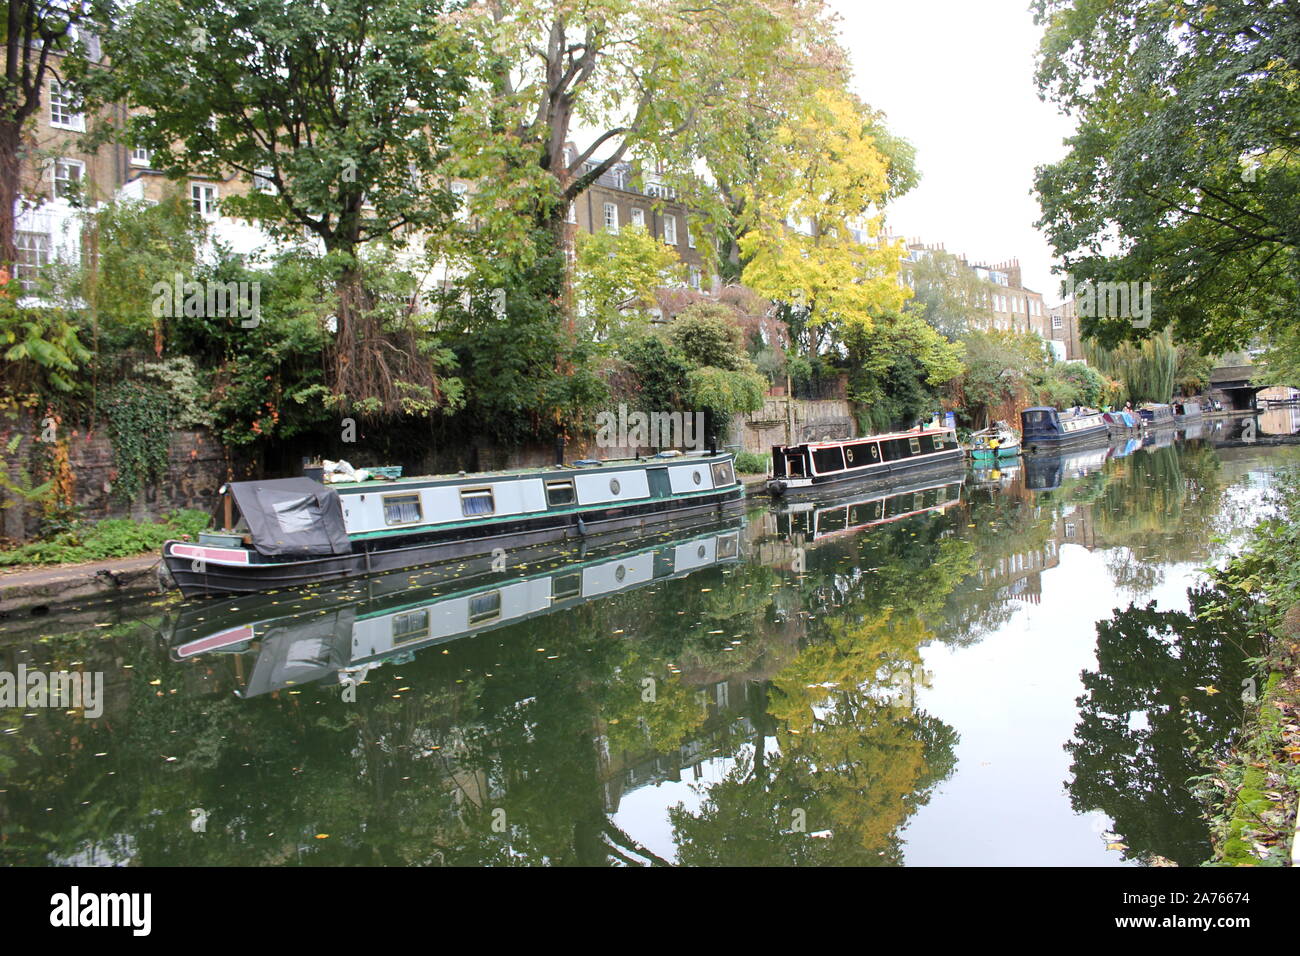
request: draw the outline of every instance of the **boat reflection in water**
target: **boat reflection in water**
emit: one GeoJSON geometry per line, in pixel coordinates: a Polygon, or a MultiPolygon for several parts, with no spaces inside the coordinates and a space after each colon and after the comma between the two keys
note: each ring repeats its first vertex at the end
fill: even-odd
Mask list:
{"type": "Polygon", "coordinates": [[[861,492],[783,502],[776,508],[776,524],[778,535],[785,537],[801,536],[808,543],[832,536],[848,534],[929,512],[939,513],[959,503],[965,478],[953,480],[917,484],[885,493],[869,494],[861,492]]]}
{"type": "Polygon", "coordinates": [[[1006,489],[1014,486],[1022,471],[1022,466],[1018,460],[998,465],[976,464],[971,468],[972,483],[973,487],[985,489],[1006,489]]]}
{"type": "MultiPolygon", "coordinates": [[[[1115,446],[1104,447],[1071,452],[1066,454],[1042,454],[1025,459],[1025,488],[1034,491],[1045,491],[1057,489],[1067,480],[1078,478],[1102,469],[1107,459],[1114,456],[1115,446]]],[[[1118,447],[1129,449],[1129,443],[1125,442],[1118,447]]]]}
{"type": "Polygon", "coordinates": [[[179,663],[206,654],[236,654],[235,671],[243,686],[238,695],[247,698],[332,677],[346,685],[360,684],[369,670],[384,663],[405,663],[417,651],[672,578],[683,577],[705,568],[739,561],[744,518],[737,518],[653,541],[642,538],[593,550],[538,555],[538,564],[519,563],[511,571],[468,574],[444,567],[415,572],[397,572],[307,594],[247,597],[219,606],[196,604],[181,608],[169,631],[170,656],[179,663]]]}

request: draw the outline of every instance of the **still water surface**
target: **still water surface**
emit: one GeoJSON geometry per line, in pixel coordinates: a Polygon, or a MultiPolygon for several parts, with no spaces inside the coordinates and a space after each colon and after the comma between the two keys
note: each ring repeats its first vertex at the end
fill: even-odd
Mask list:
{"type": "Polygon", "coordinates": [[[932,483],[886,497],[863,492],[783,511],[757,499],[742,519],[580,552],[515,556],[508,571],[484,574],[467,567],[393,575],[343,588],[188,604],[158,598],[0,624],[0,666],[103,672],[107,699],[100,719],[58,710],[0,710],[0,860],[7,864],[573,864],[1136,865],[1160,857],[1193,866],[1210,853],[1196,801],[1184,782],[1200,771],[1186,732],[1221,747],[1241,723],[1244,660],[1258,652],[1230,625],[1209,628],[1187,612],[1208,599],[1199,570],[1230,550],[1235,535],[1264,509],[1268,483],[1300,450],[1163,441],[1163,447],[1119,447],[932,483]]]}

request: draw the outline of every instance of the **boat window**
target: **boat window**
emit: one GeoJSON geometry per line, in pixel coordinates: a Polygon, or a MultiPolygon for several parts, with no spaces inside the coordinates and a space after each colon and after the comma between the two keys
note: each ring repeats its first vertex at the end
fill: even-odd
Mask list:
{"type": "Polygon", "coordinates": [[[428,608],[414,611],[400,613],[393,616],[392,623],[392,641],[394,645],[421,639],[429,635],[429,613],[428,608]]]}
{"type": "Polygon", "coordinates": [[[422,521],[422,508],[419,493],[415,494],[389,495],[383,496],[384,521],[388,525],[396,525],[416,523],[422,521]]]}
{"type": "Polygon", "coordinates": [[[465,516],[491,515],[495,510],[492,489],[461,490],[462,509],[465,516]]]}
{"type": "Polygon", "coordinates": [[[823,474],[844,469],[844,461],[842,452],[839,447],[834,447],[813,450],[814,463],[818,472],[823,474]]]}
{"type": "Polygon", "coordinates": [[[939,451],[945,448],[944,436],[940,435],[932,436],[932,445],[934,450],[939,451]]]}
{"type": "Polygon", "coordinates": [[[568,479],[563,481],[552,481],[546,483],[546,495],[548,506],[559,506],[572,504],[576,502],[576,495],[573,481],[568,479]]]}
{"type": "Polygon", "coordinates": [[[571,573],[553,578],[552,599],[556,601],[563,600],[580,595],[582,579],[581,573],[571,573]]]}
{"type": "Polygon", "coordinates": [[[910,454],[919,454],[921,451],[921,443],[919,438],[910,438],[909,441],[910,454]]]}
{"type": "Polygon", "coordinates": [[[716,555],[719,560],[734,557],[738,554],[738,535],[730,535],[717,538],[716,555]]]}
{"type": "Polygon", "coordinates": [[[712,466],[712,472],[714,487],[720,487],[734,483],[734,476],[730,461],[715,462],[712,466]]]}
{"type": "Polygon", "coordinates": [[[470,598],[468,623],[472,625],[496,619],[500,616],[501,606],[501,595],[499,591],[493,591],[488,593],[474,596],[470,598]]]}

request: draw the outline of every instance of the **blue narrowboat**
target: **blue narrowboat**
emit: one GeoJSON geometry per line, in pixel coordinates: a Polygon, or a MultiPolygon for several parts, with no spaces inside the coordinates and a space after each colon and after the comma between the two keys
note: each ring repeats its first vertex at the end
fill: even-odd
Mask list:
{"type": "Polygon", "coordinates": [[[1063,448],[1103,443],[1109,441],[1109,429],[1106,421],[1101,413],[1089,410],[1073,412],[1064,412],[1052,407],[1041,406],[1026,409],[1021,412],[1022,434],[1022,446],[1029,452],[1058,451],[1063,448]]]}

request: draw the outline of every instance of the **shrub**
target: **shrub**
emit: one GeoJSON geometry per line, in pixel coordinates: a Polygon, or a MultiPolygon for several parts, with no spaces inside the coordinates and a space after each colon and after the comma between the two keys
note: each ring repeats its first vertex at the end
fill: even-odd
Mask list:
{"type": "Polygon", "coordinates": [[[770,469],[770,455],[746,452],[735,455],[735,467],[737,472],[743,474],[768,474],[770,469]]]}
{"type": "Polygon", "coordinates": [[[47,540],[32,542],[11,550],[0,552],[0,566],[76,563],[131,556],[160,549],[166,540],[186,536],[194,537],[207,526],[210,517],[202,511],[183,509],[169,513],[161,522],[151,523],[119,518],[102,520],[92,525],[82,525],[55,535],[47,540]]]}

